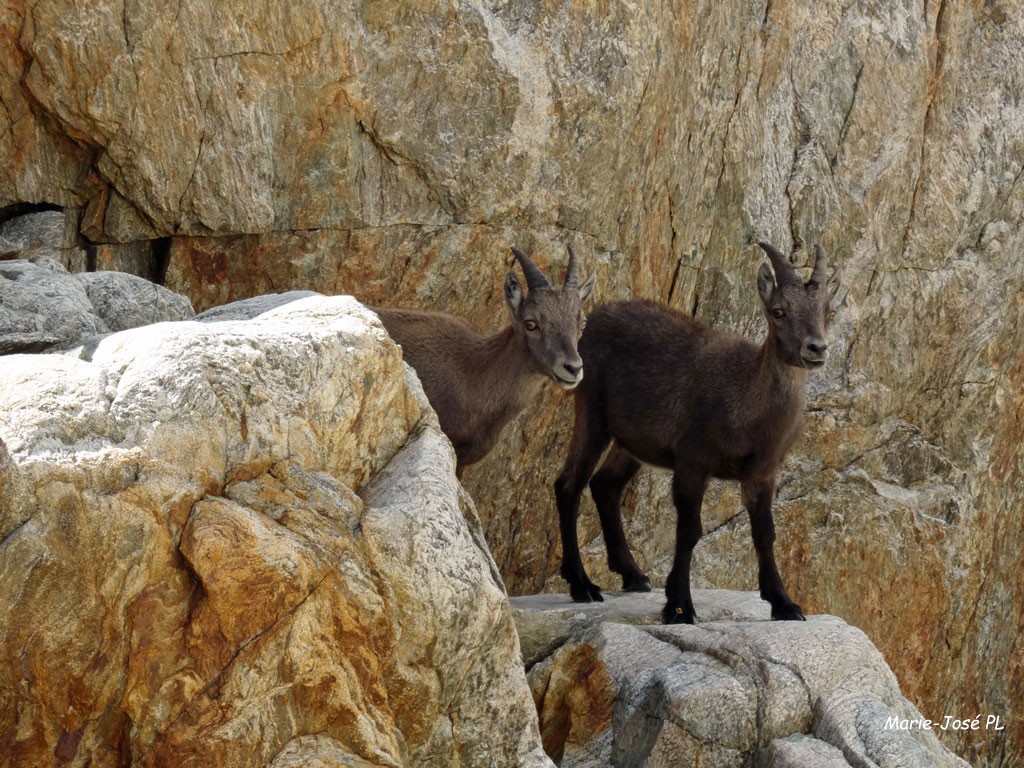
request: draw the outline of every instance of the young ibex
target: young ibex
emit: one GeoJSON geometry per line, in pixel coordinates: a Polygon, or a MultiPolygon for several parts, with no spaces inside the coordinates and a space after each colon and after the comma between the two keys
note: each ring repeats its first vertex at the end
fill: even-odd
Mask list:
{"type": "Polygon", "coordinates": [[[578,281],[578,264],[571,247],[566,275],[561,290],[554,288],[526,254],[512,248],[526,279],[528,291],[525,295],[513,271],[507,273],[503,289],[512,323],[490,337],[479,334],[461,319],[434,312],[373,307],[390,335],[402,346],[405,359],[417,373],[444,432],[453,444],[457,460],[456,474],[461,478],[464,468],[482,459],[496,444],[504,426],[532,401],[547,378],[566,390],[575,388],[583,378],[583,364],[576,347],[585,322],[581,306],[594,287],[594,274],[581,285],[578,281]]]}
{"type": "Polygon", "coordinates": [[[569,584],[574,602],[602,601],[601,591],[587,576],[580,557],[576,527],[581,492],[588,480],[600,518],[610,569],[622,576],[624,591],[650,591],[650,581],[635,563],[624,536],[620,507],[623,491],[643,462],[673,470],[672,495],[678,514],[674,563],[666,583],[665,623],[693,623],[695,619],[689,581],[691,554],[702,533],[700,511],[709,477],[739,480],[758,559],[760,596],[770,603],[773,619],[803,620],[803,610],[788,597],[775,563],[772,506],[777,468],[800,433],[807,371],[823,366],[826,354],[825,332],[833,316],[830,304],[838,288],[838,272],[829,280],[826,254],[818,245],[813,272],[805,285],[787,258],[770,244],[761,243],[775,271],[763,263],[758,272],[757,286],[768,320],[768,336],[760,347],[743,338],[712,329],[666,307],[647,301],[624,301],[604,305],[592,313],[579,345],[588,376],[575,393],[575,425],[568,456],[555,488],[563,548],[562,576],[569,584]],[[612,446],[600,469],[593,474],[601,455],[612,440],[612,446]]]}

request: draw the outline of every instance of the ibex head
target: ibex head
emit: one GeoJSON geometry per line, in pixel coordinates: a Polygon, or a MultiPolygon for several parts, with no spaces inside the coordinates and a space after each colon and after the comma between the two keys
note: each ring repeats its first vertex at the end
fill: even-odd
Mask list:
{"type": "Polygon", "coordinates": [[[595,275],[591,275],[582,285],[578,285],[578,263],[570,246],[568,267],[561,290],[554,288],[526,254],[516,248],[511,249],[523,271],[528,289],[525,296],[516,274],[511,270],[507,274],[504,285],[505,297],[516,333],[524,339],[533,364],[538,371],[554,380],[563,389],[573,389],[583,379],[583,362],[577,350],[577,344],[585,324],[582,304],[590,294],[595,282],[595,275]]]}
{"type": "Polygon", "coordinates": [[[827,354],[825,334],[834,315],[833,300],[839,288],[840,274],[838,268],[829,278],[827,258],[823,248],[817,244],[815,265],[808,281],[804,283],[787,257],[768,242],[758,243],[768,256],[772,267],[762,263],[758,273],[758,290],[768,317],[770,333],[774,334],[780,359],[788,365],[814,369],[824,365],[827,354]]]}

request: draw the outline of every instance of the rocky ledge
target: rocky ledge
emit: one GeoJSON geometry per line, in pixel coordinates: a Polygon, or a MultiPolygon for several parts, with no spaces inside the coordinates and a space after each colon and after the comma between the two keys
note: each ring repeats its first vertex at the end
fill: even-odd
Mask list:
{"type": "Polygon", "coordinates": [[[604,768],[608,766],[701,766],[705,768],[839,768],[893,765],[924,768],[963,768],[968,764],[945,749],[931,730],[901,727],[923,717],[904,696],[883,657],[864,633],[833,616],[810,616],[806,622],[774,622],[756,593],[695,589],[694,598],[700,623],[694,626],[662,626],[658,622],[664,595],[607,594],[605,603],[574,604],[558,594],[511,599],[546,750],[562,768],[604,768]]]}

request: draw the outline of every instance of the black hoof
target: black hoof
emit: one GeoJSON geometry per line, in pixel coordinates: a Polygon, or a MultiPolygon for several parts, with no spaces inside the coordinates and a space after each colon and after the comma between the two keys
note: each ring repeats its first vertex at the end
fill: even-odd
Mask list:
{"type": "Polygon", "coordinates": [[[652,587],[649,579],[646,575],[641,574],[632,577],[623,576],[623,584],[622,589],[626,592],[652,592],[652,587]]]}
{"type": "Polygon", "coordinates": [[[571,587],[570,592],[571,599],[575,602],[581,603],[600,602],[604,602],[603,596],[599,587],[591,583],[580,587],[571,587]]]}
{"type": "Polygon", "coordinates": [[[786,621],[805,621],[806,618],[800,606],[794,603],[772,607],[771,616],[773,620],[786,621]]]}
{"type": "Polygon", "coordinates": [[[676,606],[666,605],[662,613],[664,624],[695,624],[695,615],[692,610],[688,611],[684,608],[680,606],[676,606]]]}

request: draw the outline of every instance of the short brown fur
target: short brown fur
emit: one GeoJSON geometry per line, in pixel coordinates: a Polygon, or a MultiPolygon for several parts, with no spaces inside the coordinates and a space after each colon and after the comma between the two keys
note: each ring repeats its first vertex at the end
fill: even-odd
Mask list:
{"type": "Polygon", "coordinates": [[[819,246],[813,275],[804,285],[787,258],[765,242],[761,244],[773,263],[774,273],[764,264],[758,272],[758,287],[769,325],[768,337],[760,347],[743,338],[710,328],[667,307],[646,301],[625,301],[604,305],[592,314],[579,346],[588,378],[575,391],[575,427],[564,470],[554,485],[563,545],[562,574],[575,601],[603,600],[600,589],[587,577],[580,557],[576,529],[580,495],[588,480],[599,514],[611,570],[620,574],[626,591],[650,591],[649,578],[639,570],[624,537],[620,506],[624,490],[643,462],[673,470],[672,496],[678,514],[675,560],[666,585],[667,603],[662,617],[666,623],[695,621],[688,576],[692,551],[701,535],[700,508],[709,478],[739,480],[758,558],[760,595],[771,604],[774,619],[803,619],[803,611],[786,593],[776,566],[773,549],[775,536],[771,510],[777,469],[800,433],[807,371],[823,364],[826,352],[824,334],[831,317],[830,303],[838,287],[838,275],[826,282],[827,258],[819,246]],[[612,446],[598,472],[593,472],[610,442],[612,446]]]}
{"type": "Polygon", "coordinates": [[[402,347],[404,356],[420,378],[427,396],[455,450],[459,478],[466,467],[482,459],[495,446],[505,425],[535,399],[546,380],[554,380],[561,388],[572,389],[583,379],[583,364],[576,348],[584,323],[581,305],[593,288],[594,276],[578,286],[576,260],[572,250],[563,287],[555,290],[525,254],[513,248],[527,281],[528,292],[525,296],[513,271],[506,275],[504,290],[511,323],[493,335],[481,335],[463,320],[444,313],[392,308],[373,308],[390,334],[402,347]]]}

